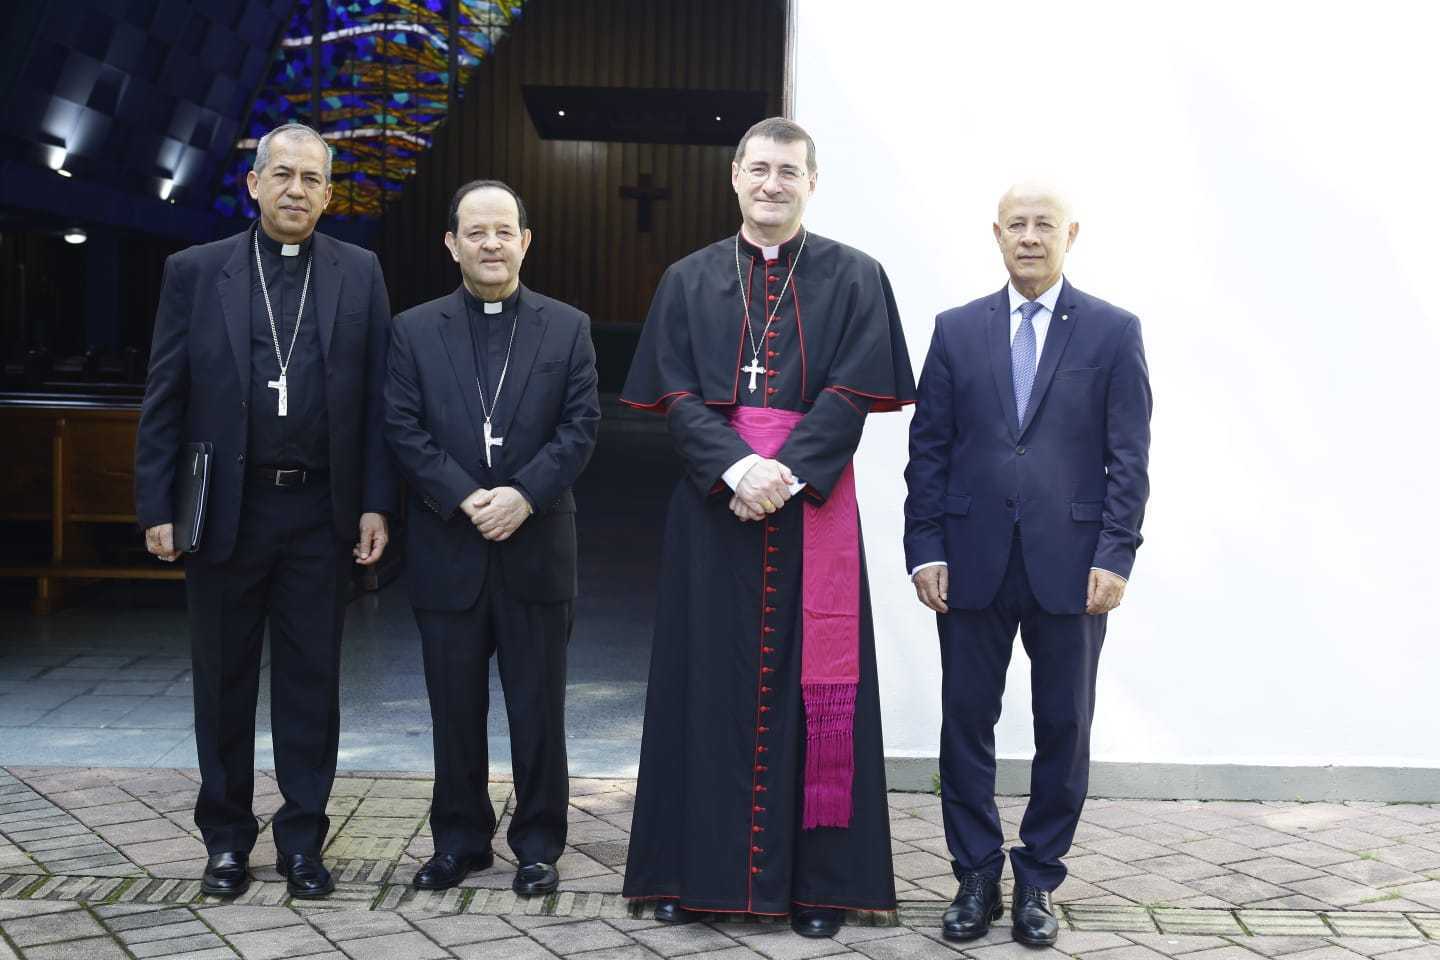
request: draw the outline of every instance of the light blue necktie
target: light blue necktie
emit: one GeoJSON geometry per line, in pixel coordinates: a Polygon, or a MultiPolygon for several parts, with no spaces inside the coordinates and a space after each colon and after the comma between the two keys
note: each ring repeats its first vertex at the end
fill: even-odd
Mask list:
{"type": "Polygon", "coordinates": [[[1023,425],[1034,382],[1036,367],[1036,332],[1032,320],[1042,307],[1038,301],[1028,301],[1020,305],[1021,322],[1012,343],[1012,376],[1017,410],[1018,422],[1023,425]]]}

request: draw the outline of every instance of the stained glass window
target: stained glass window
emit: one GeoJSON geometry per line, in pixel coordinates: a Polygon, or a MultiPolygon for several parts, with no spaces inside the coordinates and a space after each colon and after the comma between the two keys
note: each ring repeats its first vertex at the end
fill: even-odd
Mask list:
{"type": "Polygon", "coordinates": [[[265,82],[256,96],[245,129],[223,177],[215,203],[218,213],[252,218],[257,213],[244,184],[259,136],[285,122],[299,120],[317,128],[332,146],[334,196],[327,213],[341,216],[378,217],[415,171],[417,157],[430,147],[434,132],[444,121],[449,107],[452,13],[454,17],[457,71],[456,94],[462,92],[473,68],[492,52],[519,13],[524,0],[298,0],[265,82]]]}

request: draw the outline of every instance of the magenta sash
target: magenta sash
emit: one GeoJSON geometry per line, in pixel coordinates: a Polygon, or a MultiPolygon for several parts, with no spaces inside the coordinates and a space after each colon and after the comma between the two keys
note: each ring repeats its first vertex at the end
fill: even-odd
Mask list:
{"type": "MultiPolygon", "coordinates": [[[[801,683],[807,725],[803,825],[805,829],[850,826],[854,767],[853,724],[858,677],[860,566],[858,519],[853,466],[848,464],[823,505],[805,500],[803,523],[802,658],[801,683]]],[[[803,415],[795,411],[740,406],[730,414],[730,424],[756,453],[772,459],[803,415]]]]}

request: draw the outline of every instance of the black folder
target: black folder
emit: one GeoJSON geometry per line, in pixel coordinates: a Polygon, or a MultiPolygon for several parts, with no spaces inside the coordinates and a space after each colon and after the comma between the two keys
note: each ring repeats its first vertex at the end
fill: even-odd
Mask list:
{"type": "Polygon", "coordinates": [[[201,540],[208,498],[213,447],[209,441],[182,445],[177,466],[175,483],[174,534],[174,547],[181,552],[192,553],[198,549],[201,540]]]}

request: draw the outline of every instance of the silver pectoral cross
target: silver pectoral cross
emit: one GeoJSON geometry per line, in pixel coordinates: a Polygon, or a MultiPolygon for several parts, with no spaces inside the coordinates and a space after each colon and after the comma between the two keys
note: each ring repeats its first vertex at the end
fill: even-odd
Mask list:
{"type": "Polygon", "coordinates": [[[286,374],[282,373],[278,380],[271,380],[266,383],[268,387],[277,391],[278,395],[278,416],[283,417],[288,416],[288,391],[286,374]]]}
{"type": "Polygon", "coordinates": [[[742,367],[740,371],[750,373],[749,390],[751,393],[755,392],[757,385],[757,376],[766,373],[765,367],[759,364],[758,356],[752,357],[752,361],[750,365],[742,367]]]}
{"type": "Polygon", "coordinates": [[[483,425],[483,438],[485,446],[485,454],[487,463],[487,467],[493,467],[491,451],[493,447],[502,446],[504,441],[502,437],[494,436],[490,420],[486,419],[483,425]]]}

